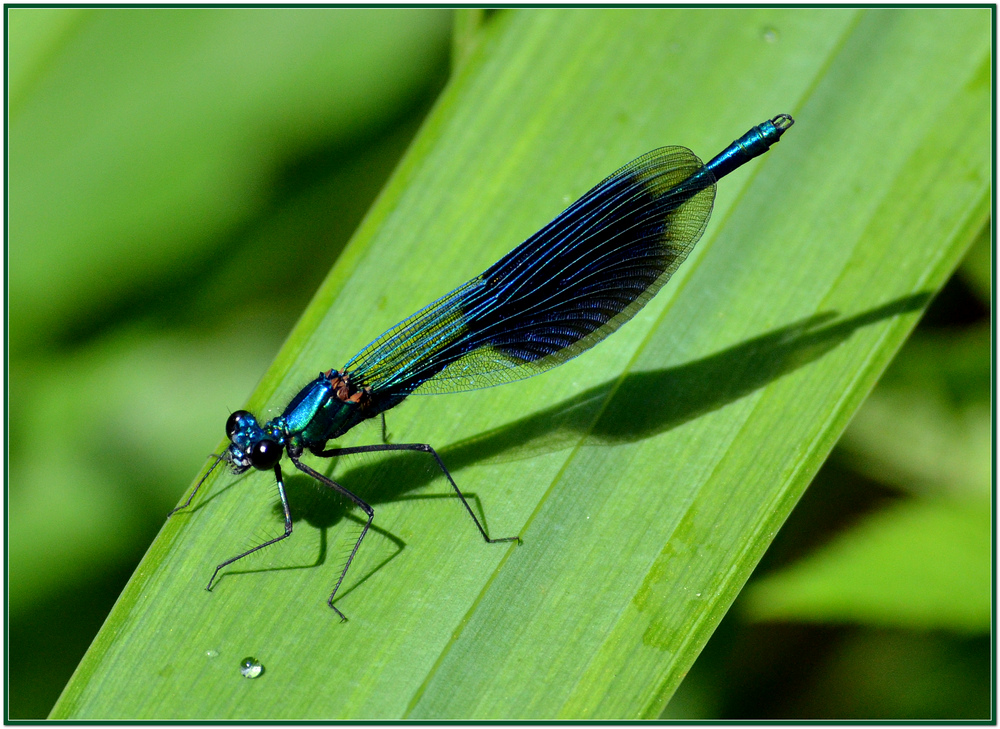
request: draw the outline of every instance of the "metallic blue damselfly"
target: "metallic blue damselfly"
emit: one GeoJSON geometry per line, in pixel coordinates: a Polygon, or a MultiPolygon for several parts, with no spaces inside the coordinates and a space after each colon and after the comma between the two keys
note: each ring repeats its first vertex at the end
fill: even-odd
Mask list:
{"type": "Polygon", "coordinates": [[[291,535],[292,521],[279,462],[284,453],[297,469],[343,495],[365,512],[367,519],[327,602],[342,619],[346,619],[333,601],[375,516],[372,507],[352,492],[301,461],[304,451],[326,458],[378,451],[420,451],[432,456],[487,543],[519,541],[519,537],[490,538],[435,450],[428,444],[388,444],[326,449],[327,444],[363,421],[383,414],[410,395],[465,391],[511,382],[543,372],[589,349],[634,316],[670,278],[703,234],[713,207],[716,181],[769,149],[794,122],[790,115],[782,114],[751,129],[705,165],[685,146],[664,147],[647,153],[610,175],[547,225],[484,272],[377,337],[341,369],[322,372],[293,398],[280,416],[262,424],[248,411],[233,412],[225,428],[231,443],[175,512],[188,506],[209,474],[224,460],[237,475],[250,469],[273,470],[284,511],[285,533],[218,564],[208,584],[209,591],[222,568],[291,535]]]}

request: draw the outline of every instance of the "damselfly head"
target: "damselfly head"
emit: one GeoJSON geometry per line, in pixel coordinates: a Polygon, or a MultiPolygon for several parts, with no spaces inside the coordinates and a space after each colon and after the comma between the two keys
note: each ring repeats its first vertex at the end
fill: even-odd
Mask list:
{"type": "Polygon", "coordinates": [[[274,467],[280,459],[283,451],[282,445],[268,435],[251,413],[241,410],[231,414],[226,424],[226,432],[231,444],[223,457],[230,465],[234,473],[241,474],[252,466],[260,470],[268,470],[274,467]]]}

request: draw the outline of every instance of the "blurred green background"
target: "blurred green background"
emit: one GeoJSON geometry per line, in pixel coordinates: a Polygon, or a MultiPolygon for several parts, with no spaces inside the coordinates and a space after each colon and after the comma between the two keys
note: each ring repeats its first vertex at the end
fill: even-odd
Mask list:
{"type": "MultiPolygon", "coordinates": [[[[8,9],[8,408],[8,718],[43,718],[49,710],[147,546],[220,436],[227,413],[240,407],[402,154],[448,76],[452,27],[469,34],[468,16],[439,10],[247,9],[8,9]]],[[[991,450],[990,369],[991,235],[987,228],[855,420],[669,706],[663,718],[986,718],[991,714],[991,450]]]]}

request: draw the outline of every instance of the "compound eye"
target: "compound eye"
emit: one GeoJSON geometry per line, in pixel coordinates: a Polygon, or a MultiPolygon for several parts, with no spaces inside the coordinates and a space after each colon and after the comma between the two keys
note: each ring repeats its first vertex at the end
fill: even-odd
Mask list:
{"type": "Polygon", "coordinates": [[[247,422],[255,422],[255,419],[250,412],[239,410],[232,413],[229,417],[226,424],[226,433],[231,441],[235,434],[242,429],[247,422]]]}
{"type": "Polygon", "coordinates": [[[252,465],[259,470],[267,470],[273,468],[278,462],[282,455],[282,447],[273,440],[264,439],[255,443],[250,450],[249,457],[252,465]]]}

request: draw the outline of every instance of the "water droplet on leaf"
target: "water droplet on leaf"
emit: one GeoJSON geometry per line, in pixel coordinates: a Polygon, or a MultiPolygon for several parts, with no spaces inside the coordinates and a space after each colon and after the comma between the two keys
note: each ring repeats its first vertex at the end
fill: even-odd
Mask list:
{"type": "Polygon", "coordinates": [[[262,674],[263,670],[262,664],[255,657],[247,657],[240,662],[240,674],[246,678],[251,679],[256,678],[262,674]]]}

